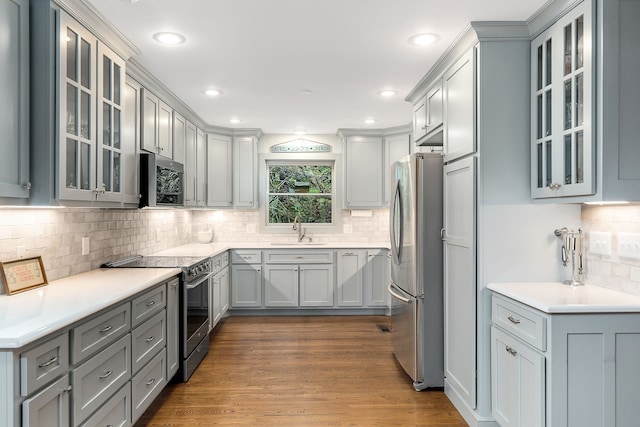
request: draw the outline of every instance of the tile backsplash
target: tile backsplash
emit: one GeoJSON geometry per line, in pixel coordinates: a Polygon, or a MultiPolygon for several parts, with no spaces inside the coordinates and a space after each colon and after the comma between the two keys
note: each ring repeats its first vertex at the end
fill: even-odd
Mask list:
{"type": "Polygon", "coordinates": [[[640,233],[640,206],[636,205],[622,206],[612,206],[582,205],[582,227],[585,234],[585,243],[587,248],[585,282],[591,284],[625,292],[640,296],[640,260],[622,256],[618,248],[620,233],[640,233]],[[601,232],[611,236],[611,255],[594,254],[589,246],[589,235],[593,232],[601,232]]]}

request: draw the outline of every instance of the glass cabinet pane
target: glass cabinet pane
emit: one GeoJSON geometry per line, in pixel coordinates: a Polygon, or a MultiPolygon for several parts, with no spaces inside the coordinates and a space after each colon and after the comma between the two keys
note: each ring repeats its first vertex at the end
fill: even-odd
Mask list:
{"type": "Polygon", "coordinates": [[[112,136],[113,144],[112,144],[114,148],[119,149],[121,148],[120,139],[121,116],[120,110],[113,108],[113,131],[112,136]]]}
{"type": "Polygon", "coordinates": [[[548,89],[545,93],[545,136],[550,136],[552,132],[552,91],[548,89]]]}
{"type": "Polygon", "coordinates": [[[121,96],[120,92],[121,80],[121,68],[118,64],[114,64],[113,73],[113,102],[119,105],[121,104],[121,96]]]}
{"type": "Polygon", "coordinates": [[[80,136],[86,139],[90,138],[91,127],[90,114],[91,116],[90,94],[89,94],[81,90],[80,117],[80,136]]]}
{"type": "Polygon", "coordinates": [[[80,188],[84,190],[89,190],[91,183],[91,145],[85,143],[81,143],[80,154],[80,188]]]}
{"type": "Polygon", "coordinates": [[[572,73],[572,49],[573,45],[572,40],[572,25],[567,25],[564,29],[564,50],[563,54],[564,62],[564,70],[563,75],[567,76],[566,75],[572,73]]]}
{"type": "Polygon", "coordinates": [[[576,183],[584,183],[584,136],[583,131],[578,131],[575,135],[575,139],[576,147],[575,151],[576,159],[576,183]]]}
{"type": "Polygon", "coordinates": [[[543,145],[542,143],[538,143],[536,149],[537,147],[537,188],[542,188],[543,186],[543,145]]]}
{"type": "Polygon", "coordinates": [[[543,85],[543,47],[542,45],[538,47],[537,52],[537,88],[538,90],[542,89],[543,85]]]}
{"type": "Polygon", "coordinates": [[[91,46],[88,42],[83,39],[81,42],[80,70],[81,76],[81,85],[86,88],[91,88],[91,83],[90,74],[92,69],[91,66],[91,46]]]}
{"type": "Polygon", "coordinates": [[[66,42],[66,58],[67,76],[70,80],[77,81],[77,42],[78,36],[75,32],[70,29],[67,29],[66,42]]]}
{"type": "Polygon", "coordinates": [[[111,144],[111,107],[106,101],[103,105],[103,113],[102,111],[103,121],[102,125],[103,131],[103,142],[102,140],[103,145],[110,146],[111,144]]]}
{"type": "Polygon", "coordinates": [[[551,140],[547,140],[545,143],[545,187],[551,186],[552,180],[552,144],[551,140]]]}
{"type": "Polygon", "coordinates": [[[66,187],[73,189],[77,188],[77,179],[76,175],[77,171],[77,143],[75,140],[67,138],[66,143],[66,187]]]}
{"type": "Polygon", "coordinates": [[[103,149],[103,176],[102,180],[103,188],[107,191],[111,191],[111,151],[107,149],[103,149]]]}
{"type": "Polygon", "coordinates": [[[111,100],[111,65],[112,61],[107,57],[103,55],[103,73],[102,77],[103,81],[103,97],[106,99],[111,100]]]}
{"type": "Polygon", "coordinates": [[[572,184],[572,165],[571,167],[572,157],[571,153],[572,151],[572,144],[571,135],[564,135],[564,184],[572,184]]]}
{"type": "Polygon", "coordinates": [[[65,122],[66,128],[66,132],[73,135],[78,135],[77,122],[77,90],[72,84],[67,84],[66,95],[66,118],[65,122]]]}
{"type": "Polygon", "coordinates": [[[564,86],[564,129],[566,130],[571,128],[572,124],[572,84],[571,79],[565,81],[564,86]]]}
{"type": "Polygon", "coordinates": [[[581,73],[576,75],[575,80],[575,126],[580,126],[584,125],[584,85],[583,83],[584,77],[583,73],[581,73]]]}
{"type": "Polygon", "coordinates": [[[113,192],[121,192],[120,174],[121,175],[120,171],[121,159],[120,153],[114,152],[113,155],[113,192]]]}
{"type": "Polygon", "coordinates": [[[546,63],[545,67],[546,71],[546,76],[545,86],[552,84],[552,41],[550,38],[546,43],[545,50],[546,48],[546,52],[545,59],[546,63]]]}
{"type": "Polygon", "coordinates": [[[543,97],[540,93],[537,97],[537,139],[541,139],[543,136],[543,97]]]}
{"type": "Polygon", "coordinates": [[[575,45],[576,45],[575,52],[576,50],[575,59],[575,69],[578,70],[584,66],[584,16],[582,15],[575,20],[576,31],[576,38],[575,45]]]}

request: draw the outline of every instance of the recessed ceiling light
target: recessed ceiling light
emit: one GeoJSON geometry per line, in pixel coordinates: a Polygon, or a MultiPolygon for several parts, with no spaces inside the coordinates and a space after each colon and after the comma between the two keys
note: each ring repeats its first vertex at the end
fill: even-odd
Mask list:
{"type": "Polygon", "coordinates": [[[391,97],[397,94],[397,91],[393,90],[383,90],[379,92],[379,95],[385,97],[391,97]]]}
{"type": "Polygon", "coordinates": [[[364,121],[365,124],[373,124],[377,121],[375,119],[371,118],[366,118],[364,121]]]}
{"type": "Polygon", "coordinates": [[[229,123],[236,124],[238,124],[242,122],[243,121],[239,118],[230,118],[229,121],[229,123]]]}
{"type": "Polygon", "coordinates": [[[216,89],[209,89],[205,91],[205,94],[209,96],[214,97],[222,95],[224,93],[220,90],[216,89]]]}
{"type": "Polygon", "coordinates": [[[436,34],[430,33],[422,33],[411,36],[408,40],[409,43],[418,46],[424,46],[432,44],[437,41],[440,37],[436,34]]]}
{"type": "Polygon", "coordinates": [[[153,38],[158,42],[165,45],[178,45],[184,43],[186,39],[183,35],[177,33],[169,32],[160,32],[153,35],[153,38]]]}
{"type": "Polygon", "coordinates": [[[306,134],[307,132],[304,130],[296,130],[295,129],[294,134],[298,136],[302,136],[306,134]]]}

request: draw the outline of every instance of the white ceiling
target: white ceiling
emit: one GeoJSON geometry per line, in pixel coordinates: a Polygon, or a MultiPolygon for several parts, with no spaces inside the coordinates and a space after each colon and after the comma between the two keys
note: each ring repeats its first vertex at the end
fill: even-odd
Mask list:
{"type": "Polygon", "coordinates": [[[260,128],[266,133],[290,133],[297,129],[304,129],[311,133],[335,133],[338,128],[384,128],[408,124],[411,120],[411,105],[403,99],[471,21],[528,20],[547,0],[201,0],[88,0],[142,52],[137,61],[161,81],[210,125],[232,128],[260,128]],[[158,45],[151,36],[159,31],[179,32],[186,37],[186,44],[172,47],[158,45]],[[415,47],[406,42],[410,36],[420,32],[438,33],[440,40],[429,47],[415,47]],[[221,89],[224,94],[214,99],[203,94],[207,88],[221,89]],[[391,98],[382,98],[377,93],[384,89],[394,89],[399,93],[391,98]],[[243,122],[234,126],[227,121],[233,116],[241,118],[243,122]],[[369,117],[377,119],[373,125],[366,125],[363,120],[369,117]],[[301,90],[312,90],[312,95],[301,95],[301,90]]]}

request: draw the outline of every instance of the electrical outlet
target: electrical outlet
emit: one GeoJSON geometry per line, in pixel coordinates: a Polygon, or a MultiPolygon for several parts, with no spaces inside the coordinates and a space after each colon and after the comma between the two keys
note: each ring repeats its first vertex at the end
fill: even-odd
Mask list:
{"type": "Polygon", "coordinates": [[[89,237],[82,237],[82,255],[88,255],[90,250],[90,248],[89,237]]]}
{"type": "Polygon", "coordinates": [[[640,233],[618,233],[618,242],[617,249],[619,258],[620,257],[635,259],[640,259],[640,233]]]}
{"type": "Polygon", "coordinates": [[[16,257],[19,259],[24,258],[26,251],[26,246],[24,245],[18,245],[16,248],[16,257]]]}
{"type": "Polygon", "coordinates": [[[593,231],[589,233],[589,250],[591,254],[597,254],[607,256],[611,256],[611,233],[603,232],[593,232],[593,231]]]}

